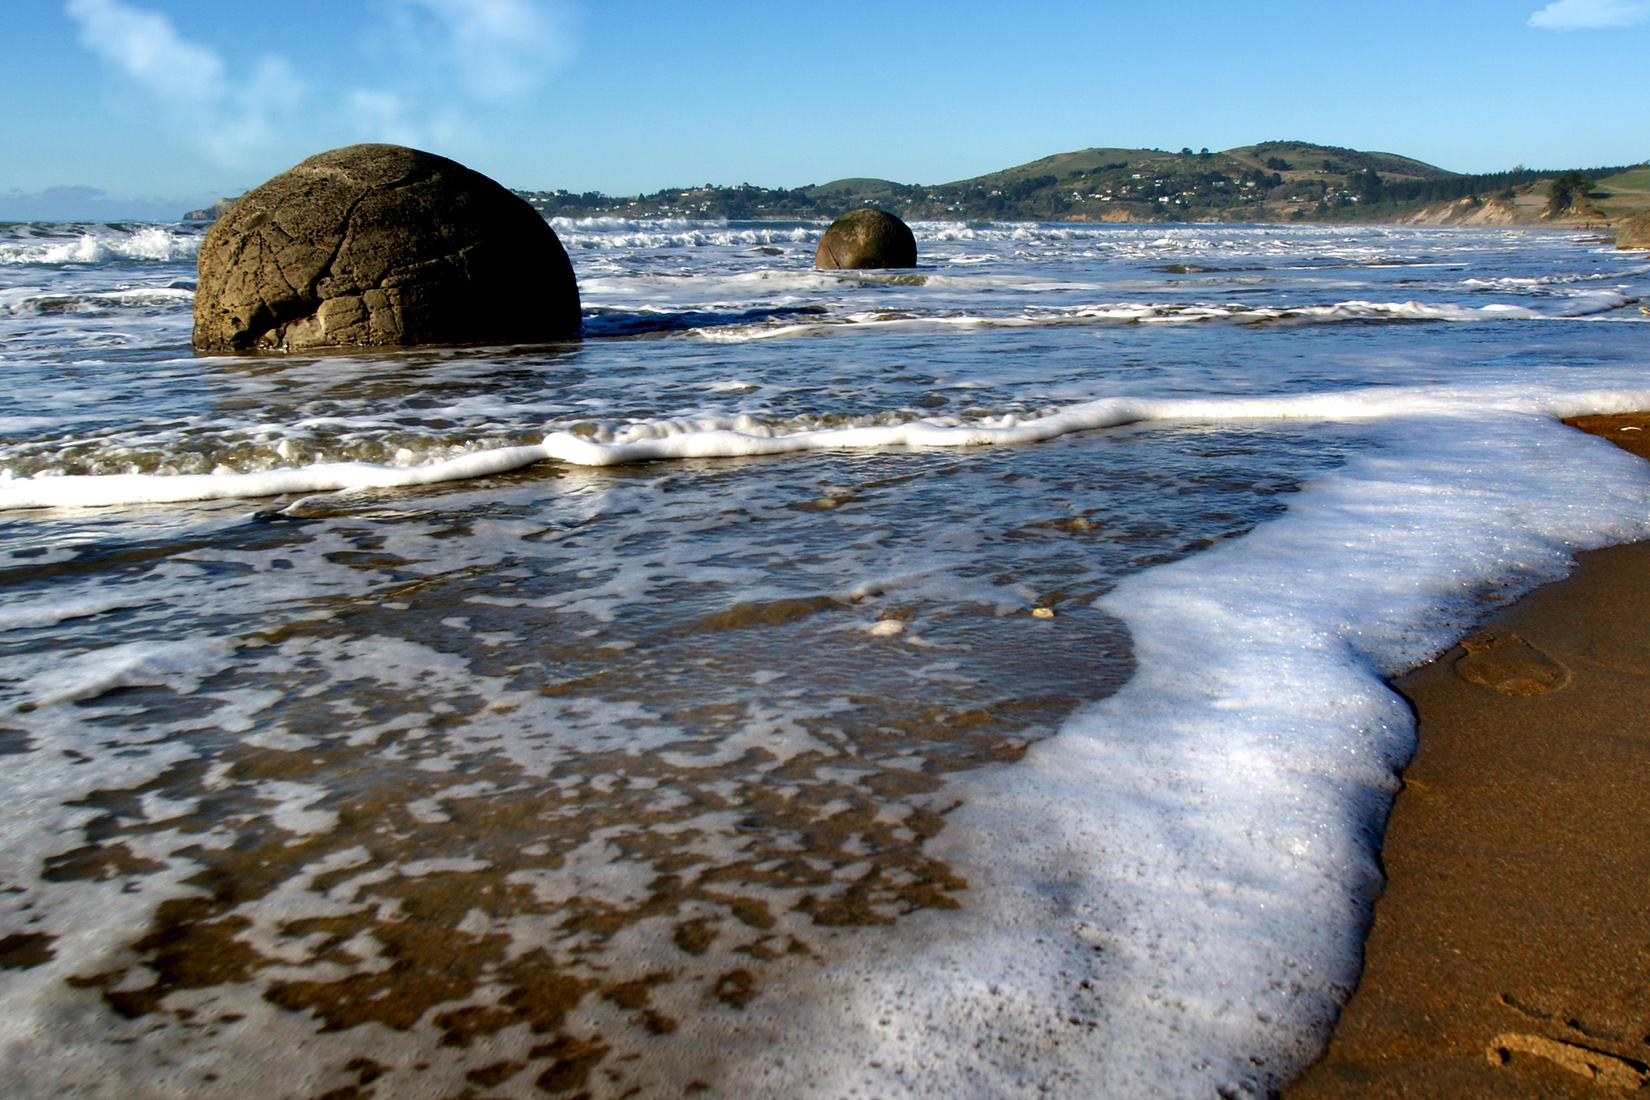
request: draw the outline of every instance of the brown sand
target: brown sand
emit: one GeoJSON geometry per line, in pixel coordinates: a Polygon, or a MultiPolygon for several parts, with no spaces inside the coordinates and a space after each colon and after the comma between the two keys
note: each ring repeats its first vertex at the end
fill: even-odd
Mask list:
{"type": "MultiPolygon", "coordinates": [[[[1532,593],[1448,653],[1397,682],[1418,713],[1420,744],[1389,822],[1382,855],[1388,879],[1366,946],[1364,974],[1322,1058],[1286,1091],[1286,1097],[1601,1097],[1650,1089],[1650,541],[1585,554],[1572,577],[1532,593]]],[[[1650,414],[1570,421],[1650,459],[1650,414]]]]}

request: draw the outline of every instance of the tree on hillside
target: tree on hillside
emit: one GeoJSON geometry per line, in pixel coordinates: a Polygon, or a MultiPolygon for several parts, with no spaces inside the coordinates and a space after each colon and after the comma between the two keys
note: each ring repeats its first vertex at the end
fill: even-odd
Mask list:
{"type": "Polygon", "coordinates": [[[1560,174],[1551,181],[1548,188],[1548,201],[1544,216],[1551,217],[1560,215],[1570,210],[1579,199],[1586,197],[1593,187],[1593,181],[1579,171],[1570,170],[1560,174]]]}
{"type": "Polygon", "coordinates": [[[1383,180],[1373,168],[1366,168],[1361,172],[1350,174],[1347,178],[1347,190],[1357,196],[1361,202],[1368,203],[1379,201],[1383,187],[1383,180]]]}

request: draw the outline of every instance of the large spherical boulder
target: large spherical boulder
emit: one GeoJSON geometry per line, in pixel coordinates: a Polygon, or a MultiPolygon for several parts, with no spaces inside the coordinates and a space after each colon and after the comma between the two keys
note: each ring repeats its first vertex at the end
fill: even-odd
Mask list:
{"type": "Polygon", "coordinates": [[[364,143],[315,155],[242,196],[207,232],[199,252],[193,342],[197,350],[214,351],[552,340],[577,334],[582,318],[572,265],[553,230],[527,202],[480,174],[441,156],[394,145],[364,143]]]}
{"type": "Polygon", "coordinates": [[[863,208],[840,216],[827,229],[816,248],[815,267],[821,269],[913,268],[917,261],[916,243],[912,232],[902,220],[892,214],[873,208],[863,208]]]}
{"type": "Polygon", "coordinates": [[[1629,218],[1618,225],[1615,242],[1617,249],[1650,249],[1650,211],[1644,211],[1629,218]]]}

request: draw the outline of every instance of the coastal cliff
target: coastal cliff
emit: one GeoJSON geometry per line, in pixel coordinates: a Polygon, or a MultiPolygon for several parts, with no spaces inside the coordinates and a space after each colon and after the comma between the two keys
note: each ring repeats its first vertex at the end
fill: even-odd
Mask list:
{"type": "Polygon", "coordinates": [[[1531,219],[1527,211],[1521,211],[1515,200],[1496,195],[1486,200],[1475,194],[1451,202],[1428,205],[1411,214],[1397,219],[1399,224],[1423,226],[1484,226],[1530,224],[1531,219]]]}
{"type": "Polygon", "coordinates": [[[1559,173],[1551,178],[1501,190],[1492,195],[1472,194],[1452,201],[1427,204],[1395,219],[1400,224],[1427,226],[1519,225],[1595,229],[1616,233],[1620,247],[1640,247],[1639,227],[1650,212],[1650,166],[1643,165],[1591,178],[1580,172],[1559,173]]]}

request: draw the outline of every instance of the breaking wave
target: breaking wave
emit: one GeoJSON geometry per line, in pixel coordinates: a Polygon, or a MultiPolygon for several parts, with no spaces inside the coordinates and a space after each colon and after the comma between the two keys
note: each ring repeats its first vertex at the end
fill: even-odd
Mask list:
{"type": "Polygon", "coordinates": [[[0,242],[0,264],[53,266],[104,263],[119,261],[164,263],[191,259],[197,254],[201,239],[200,232],[159,226],[29,224],[11,227],[0,242]]]}

